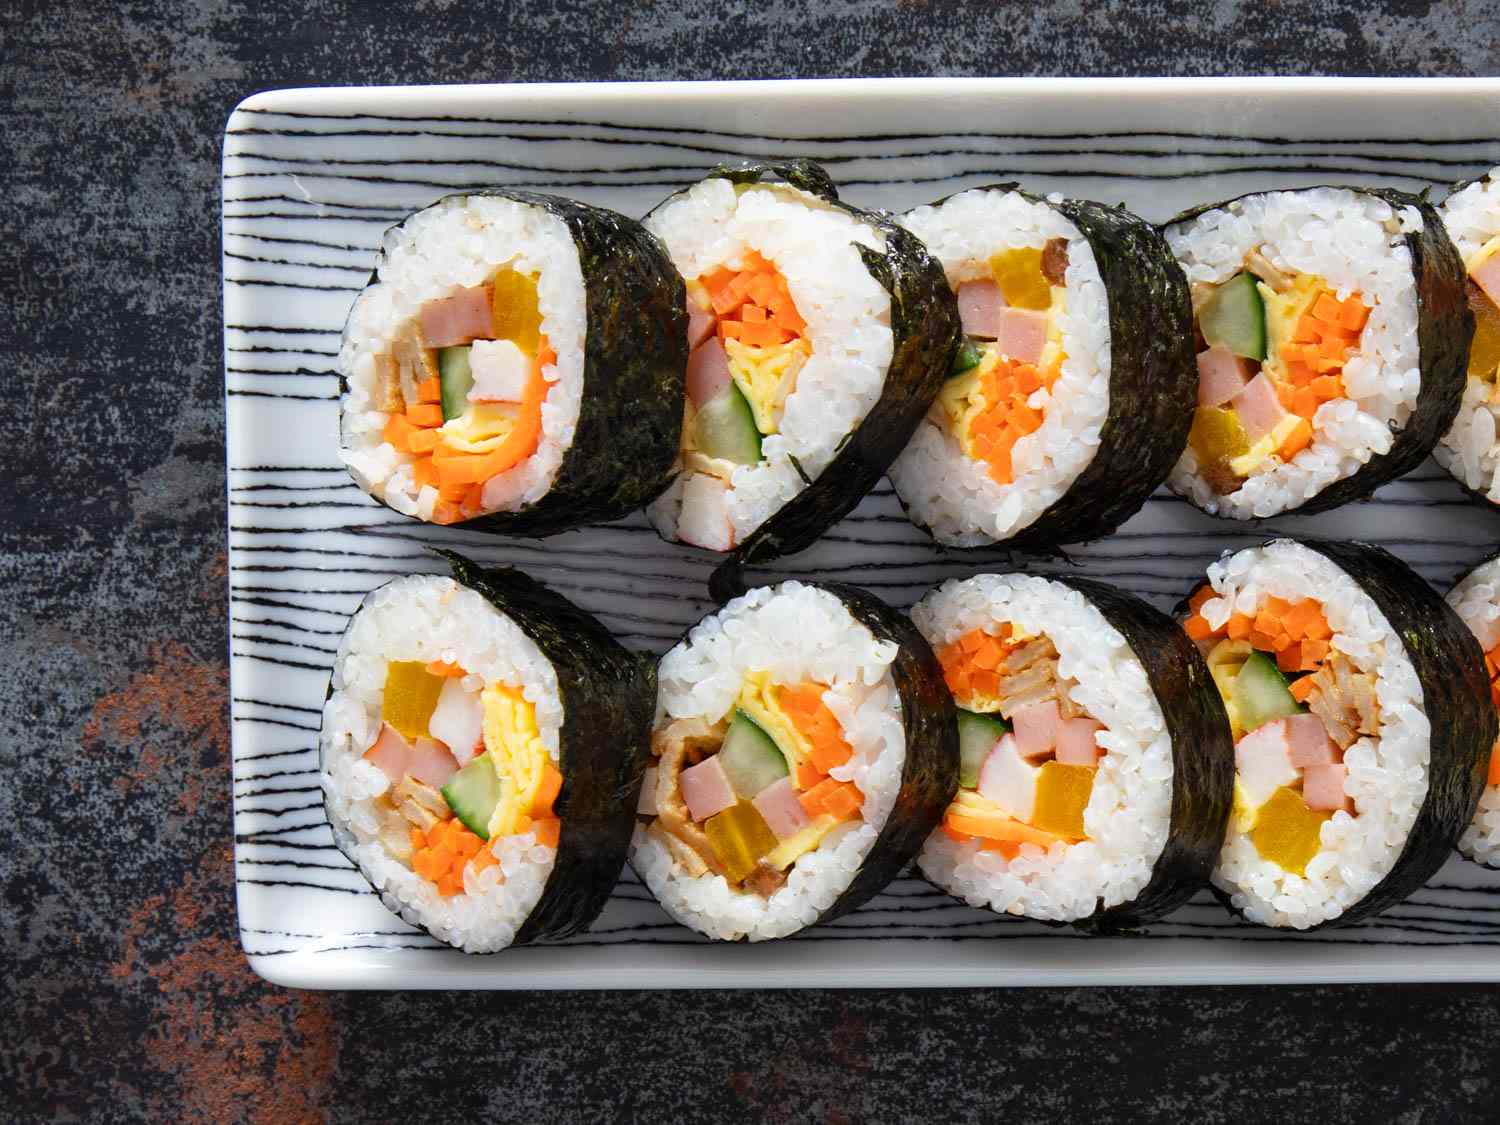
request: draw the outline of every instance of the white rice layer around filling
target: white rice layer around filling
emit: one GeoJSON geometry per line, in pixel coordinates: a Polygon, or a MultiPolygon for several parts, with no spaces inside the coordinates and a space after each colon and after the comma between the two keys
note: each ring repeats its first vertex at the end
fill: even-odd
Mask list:
{"type": "Polygon", "coordinates": [[[950,286],[989,276],[988,258],[1006,249],[1042,248],[1053,238],[1067,239],[1066,302],[1058,317],[1065,357],[1055,385],[1035,391],[1027,404],[1045,413],[1041,428],[1017,441],[1012,450],[1013,482],[1002,486],[989,477],[986,465],[967,456],[947,427],[941,406],[933,405],[888,476],[911,514],[942,543],[969,547],[1008,538],[1024,530],[1064,495],[1098,452],[1100,433],[1108,414],[1111,353],[1108,298],[1091,246],[1074,224],[1051,206],[1028,200],[1018,193],[981,189],[961,193],[937,206],[920,206],[901,220],[942,263],[950,286]]]}
{"type": "Polygon", "coordinates": [[[755,588],[696,625],[660,662],[656,724],[695,717],[714,724],[730,714],[748,673],[768,672],[772,683],[820,682],[830,685],[824,699],[854,751],[848,762],[829,771],[835,780],[852,781],[864,796],[860,820],[838,828],[793,863],[783,886],[767,897],[735,890],[720,874],[685,875],[677,868],[664,845],[638,827],[632,842],[631,864],[667,912],[687,926],[715,938],[761,940],[787,936],[813,923],[850,885],[890,815],[900,788],[906,753],[902,704],[890,669],[899,651],[895,642],[879,640],[830,592],[791,580],[773,588],[755,588]]]}
{"type": "Polygon", "coordinates": [[[382,436],[389,415],[378,409],[375,355],[389,350],[394,338],[427,301],[446,296],[457,288],[483,285],[502,265],[536,277],[541,329],[558,358],[541,371],[551,385],[541,409],[542,427],[537,449],[530,457],[486,482],[482,501],[484,512],[514,511],[536,503],[550,490],[574,437],[582,400],[586,322],[586,294],[577,249],[564,221],[539,207],[502,198],[476,195],[445,199],[417,213],[384,234],[377,262],[377,279],[357,296],[345,328],[338,362],[349,387],[341,411],[341,457],[361,487],[396,510],[429,521],[439,497],[432,485],[419,486],[412,472],[413,456],[396,450],[382,436]]]}
{"type": "Polygon", "coordinates": [[[334,661],[331,694],[324,706],[320,742],[323,786],[332,827],[340,837],[352,837],[351,857],[375,888],[397,902],[403,919],[468,952],[490,952],[508,947],[539,900],[557,855],[554,848],[538,844],[532,831],[491,840],[488,845],[499,863],[480,872],[465,871],[465,893],[444,898],[433,883],[393,856],[380,840],[375,801],[392,786],[385,773],[362,757],[381,729],[381,707],[388,664],[393,661],[454,662],[469,672],[463,685],[472,691],[497,682],[519,688],[534,708],[540,737],[555,766],[559,763],[563,713],[555,669],[527,634],[475,592],[446,577],[418,575],[396,579],[370,593],[352,620],[334,661]]]}
{"type": "MultiPolygon", "coordinates": [[[[1453,426],[1434,450],[1434,457],[1461,483],[1495,503],[1500,503],[1500,404],[1493,401],[1493,384],[1472,376],[1467,381],[1461,407],[1453,426]]],[[[1500,167],[1483,179],[1450,196],[1441,209],[1445,225],[1467,267],[1471,266],[1479,252],[1500,234],[1500,167]]]]}
{"type": "MultiPolygon", "coordinates": [[[[1447,595],[1448,603],[1477,637],[1486,653],[1500,645],[1500,558],[1477,567],[1447,595]]],[[[1483,792],[1474,819],[1459,840],[1459,851],[1475,860],[1493,867],[1500,867],[1500,785],[1487,785],[1483,792]]]]}
{"type": "Polygon", "coordinates": [[[1379,735],[1362,736],[1344,751],[1345,792],[1353,801],[1357,815],[1338,810],[1321,826],[1320,847],[1301,877],[1260,856],[1248,832],[1232,823],[1212,879],[1249,920],[1263,925],[1303,929],[1337,918],[1361,900],[1393,869],[1427,795],[1431,731],[1416,670],[1399,638],[1369,595],[1342,568],[1312,549],[1288,540],[1229,554],[1208,568],[1207,576],[1216,596],[1205,601],[1200,611],[1211,626],[1219,629],[1235,611],[1253,616],[1264,599],[1272,595],[1293,603],[1312,597],[1320,603],[1332,632],[1331,649],[1346,656],[1356,670],[1374,675],[1379,714],[1379,735]]]}
{"type": "Polygon", "coordinates": [[[1071,844],[1024,844],[1014,859],[981,848],[978,839],[958,843],[939,828],[927,841],[917,862],[926,877],[971,905],[1047,921],[1075,921],[1136,898],[1145,888],[1168,839],[1174,773],[1170,733],[1146,671],[1122,634],[1077,590],[1041,577],[1007,574],[948,581],[913,608],[912,619],[934,648],[946,645],[978,627],[991,631],[1006,621],[1028,635],[1047,635],[1059,653],[1058,671],[1075,703],[1108,729],[1097,736],[1103,749],[1084,816],[1087,839],[1071,844]]]}
{"type": "Polygon", "coordinates": [[[1166,229],[1166,237],[1189,282],[1221,284],[1245,269],[1246,256],[1256,249],[1283,273],[1321,276],[1341,300],[1356,292],[1372,311],[1343,369],[1345,397],[1321,404],[1313,418],[1313,441],[1290,461],[1253,474],[1235,493],[1220,496],[1200,474],[1196,454],[1188,447],[1171,474],[1168,485],[1209,513],[1241,519],[1268,517],[1308,501],[1334,483],[1351,476],[1375,456],[1390,452],[1396,433],[1409,422],[1421,388],[1417,301],[1411,256],[1403,234],[1422,230],[1422,217],[1415,207],[1396,208],[1376,197],[1344,188],[1320,188],[1250,196],[1166,229]]]}
{"type": "MultiPolygon", "coordinates": [[[[792,458],[813,481],[828,467],[844,439],[861,424],[880,398],[894,352],[890,296],[866,268],[856,245],[884,254],[886,241],[876,228],[806,192],[784,185],[759,185],[738,189],[727,180],[711,177],[662,205],[644,221],[663,242],[682,277],[693,280],[718,268],[742,269],[748,252],[757,252],[779,270],[805,327],[811,352],[786,402],[778,433],[763,438],[761,463],[737,466],[730,477],[727,510],[737,544],[807,487],[792,458]]],[[[675,539],[683,501],[683,473],[647,511],[652,523],[665,538],[675,539]]]]}

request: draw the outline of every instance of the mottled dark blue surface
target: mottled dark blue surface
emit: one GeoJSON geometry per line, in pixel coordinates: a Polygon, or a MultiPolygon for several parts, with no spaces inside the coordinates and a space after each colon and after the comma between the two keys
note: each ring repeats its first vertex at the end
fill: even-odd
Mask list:
{"type": "Polygon", "coordinates": [[[366,4],[308,3],[14,4],[0,10],[0,185],[0,345],[7,388],[0,423],[8,487],[0,512],[0,634],[9,674],[0,679],[0,1012],[0,1102],[27,1119],[598,1121],[602,1120],[1049,1121],[1118,1119],[1438,1122],[1496,1120],[1500,989],[1484,987],[1013,990],[964,992],[585,994],[311,994],[269,988],[247,970],[235,939],[230,848],[218,194],[221,129],[231,106],[256,89],[323,84],[943,74],[1309,73],[1475,75],[1500,70],[1500,4],[1284,4],[1172,3],[1016,5],[767,1],[750,6],[366,4]]]}

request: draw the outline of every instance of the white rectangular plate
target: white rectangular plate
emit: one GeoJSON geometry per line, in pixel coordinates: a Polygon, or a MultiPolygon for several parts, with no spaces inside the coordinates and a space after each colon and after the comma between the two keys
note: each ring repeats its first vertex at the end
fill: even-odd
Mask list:
{"type": "MultiPolygon", "coordinates": [[[[1376,920],[1321,935],[1290,935],[1237,924],[1206,893],[1139,938],[1092,939],[970,909],[915,877],[902,877],[860,911],[794,939],[760,946],[712,946],[668,920],[628,869],[592,932],[564,944],[472,958],[445,948],[391,916],[331,842],[318,787],[316,739],[332,656],[347,616],[368,590],[396,575],[442,569],[423,547],[440,542],[530,571],[599,616],[628,646],[660,653],[707,610],[707,559],[658,540],[641,517],[536,543],[421,526],[378,506],[354,486],[336,457],[336,357],[342,325],[385,227],[447,192],[498,184],[566,194],[637,216],[723,158],[804,155],[823,161],[851,203],[900,210],[976,185],[1018,178],[1031,189],[1122,203],[1156,222],[1189,205],[1262,189],[1340,182],[1436,192],[1500,163],[1500,81],[1230,80],[895,80],[865,81],[301,90],[257,94],[234,111],[226,128],[223,182],[234,812],[240,933],[253,968],[272,981],[311,987],[767,987],[1448,980],[1500,979],[1500,875],[1454,857],[1426,888],[1376,920]]],[[[1392,549],[1442,590],[1500,540],[1500,516],[1466,499],[1431,461],[1375,498],[1326,515],[1249,528],[1211,519],[1162,492],[1114,536],[1070,553],[1081,570],[1169,607],[1218,554],[1278,531],[1371,539],[1392,549]]],[[[1008,567],[1005,559],[949,556],[909,525],[884,483],[815,547],[774,572],[854,581],[903,607],[946,577],[1008,567]]]]}

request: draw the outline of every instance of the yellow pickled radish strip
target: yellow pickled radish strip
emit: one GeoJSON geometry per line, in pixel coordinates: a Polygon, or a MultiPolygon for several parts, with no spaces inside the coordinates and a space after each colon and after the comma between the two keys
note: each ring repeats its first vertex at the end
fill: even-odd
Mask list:
{"type": "Polygon", "coordinates": [[[1043,251],[1038,248],[1017,248],[1000,252],[991,257],[990,266],[994,279],[1004,295],[1008,305],[1021,309],[1046,310],[1051,306],[1051,286],[1043,274],[1041,264],[1043,251]]]}
{"type": "Polygon", "coordinates": [[[1196,410],[1189,437],[1189,443],[1201,464],[1226,463],[1247,453],[1250,447],[1247,435],[1235,410],[1217,407],[1205,407],[1196,410]]]}
{"type": "Polygon", "coordinates": [[[1287,787],[1280,787],[1258,811],[1251,839],[1261,857],[1275,863],[1286,871],[1300,876],[1305,874],[1306,866],[1317,854],[1321,846],[1321,827],[1332,816],[1330,812],[1309,809],[1300,793],[1287,787]]]}
{"type": "Polygon", "coordinates": [[[1079,839],[1085,838],[1084,813],[1090,797],[1097,767],[1047,761],[1038,773],[1034,810],[1030,822],[1030,826],[1056,835],[1079,839]]]}
{"type": "Polygon", "coordinates": [[[428,725],[445,680],[428,672],[424,662],[393,661],[388,666],[382,701],[381,717],[409,741],[429,735],[428,725]]]}
{"type": "Polygon", "coordinates": [[[708,819],[704,827],[707,836],[730,881],[739,883],[754,870],[758,861],[777,846],[776,838],[759,813],[749,801],[741,802],[708,819]]]}
{"type": "Polygon", "coordinates": [[[539,308],[536,280],[534,276],[523,274],[509,267],[502,267],[492,279],[492,331],[495,339],[510,340],[530,356],[538,352],[542,319],[539,308]]]}
{"type": "Polygon", "coordinates": [[[1500,309],[1495,303],[1480,295],[1470,300],[1475,314],[1475,329],[1471,345],[1468,368],[1468,376],[1487,381],[1495,381],[1497,369],[1500,365],[1500,309]]]}

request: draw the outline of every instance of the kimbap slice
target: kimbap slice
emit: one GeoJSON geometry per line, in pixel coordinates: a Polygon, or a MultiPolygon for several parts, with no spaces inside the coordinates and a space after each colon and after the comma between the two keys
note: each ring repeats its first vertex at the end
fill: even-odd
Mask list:
{"type": "MultiPolygon", "coordinates": [[[[1500,555],[1475,568],[1461,579],[1448,594],[1447,602],[1474,634],[1485,652],[1486,671],[1489,678],[1489,697],[1493,705],[1500,709],[1500,555]]],[[[1490,751],[1483,792],[1475,815],[1458,842],[1459,850],[1470,859],[1500,869],[1500,743],[1490,751]]]]}
{"type": "Polygon", "coordinates": [[[1308,515],[1360,498],[1419,464],[1451,424],[1461,396],[1471,319],[1464,296],[1462,264],[1435,209],[1423,200],[1400,192],[1323,187],[1249,195],[1182,214],[1165,226],[1166,239],[1187,275],[1192,298],[1199,383],[1188,448],[1170,476],[1170,487],[1210,514],[1244,520],[1297,511],[1308,515]]]}
{"type": "Polygon", "coordinates": [[[671,916],[703,934],[722,940],[779,938],[843,914],[871,897],[912,860],[953,796],[958,774],[957,729],[939,666],[929,646],[903,616],[854,587],[791,582],[750,590],[695,626],[660,662],[656,725],[631,854],[631,864],[671,916]]]}
{"type": "Polygon", "coordinates": [[[722,166],[696,185],[667,199],[646,217],[646,226],[664,242],[686,282],[690,315],[685,340],[690,349],[682,432],[677,481],[648,509],[652,523],[664,538],[732,555],[733,562],[761,561],[803,549],[859,502],[899,452],[943,381],[958,343],[958,314],[939,267],[915,237],[883,215],[843,205],[823,169],[805,160],[766,165],[722,166]]]}
{"type": "Polygon", "coordinates": [[[450,553],[455,578],[413,574],[373,590],[351,620],[336,657],[320,737],[322,788],[335,841],[396,914],[450,945],[472,954],[584,930],[603,907],[625,857],[649,736],[654,685],[650,670],[624,650],[595,620],[550,590],[514,570],[486,570],[450,553]]]}
{"type": "Polygon", "coordinates": [[[1100,537],[1130,517],[1165,479],[1185,448],[1198,383],[1190,343],[1191,314],[1186,281],[1162,238],[1150,225],[1121,208],[1026,193],[1009,184],[967,191],[908,213],[902,221],[941,262],[960,309],[965,341],[942,390],[889,475],[908,516],[942,543],[966,547],[993,543],[1036,548],[1100,537]]]}
{"type": "Polygon", "coordinates": [[[1255,924],[1299,930],[1360,920],[1405,899],[1441,866],[1472,818],[1497,730],[1482,650],[1463,623],[1421,578],[1388,552],[1365,544],[1282,539],[1224,556],[1184,607],[1187,631],[1204,653],[1229,715],[1235,743],[1235,808],[1212,882],[1233,909],[1255,924]]]}
{"type": "Polygon", "coordinates": [[[1500,504],[1500,377],[1497,373],[1500,368],[1500,167],[1482,179],[1456,189],[1444,202],[1440,212],[1465,267],[1467,301],[1475,319],[1463,399],[1456,421],[1433,452],[1435,457],[1468,491],[1492,504],[1500,504]]]}
{"type": "Polygon", "coordinates": [[[687,321],[682,284],[659,243],[638,223],[610,210],[516,190],[451,195],[415,213],[385,234],[372,279],[354,302],[341,346],[341,456],[359,486],[386,506],[423,521],[517,534],[544,535],[626,515],[667,488],[679,438],[687,321]]]}
{"type": "Polygon", "coordinates": [[[959,791],[921,853],[918,866],[931,881],[974,906],[1093,931],[1110,931],[1140,926],[1169,912],[1206,884],[1221,845],[1232,799],[1233,755],[1227,718],[1202,658],[1175,621],[1136,598],[1094,581],[1008,574],[949,581],[922,599],[912,612],[916,625],[935,647],[959,715],[962,773],[959,791]]]}

